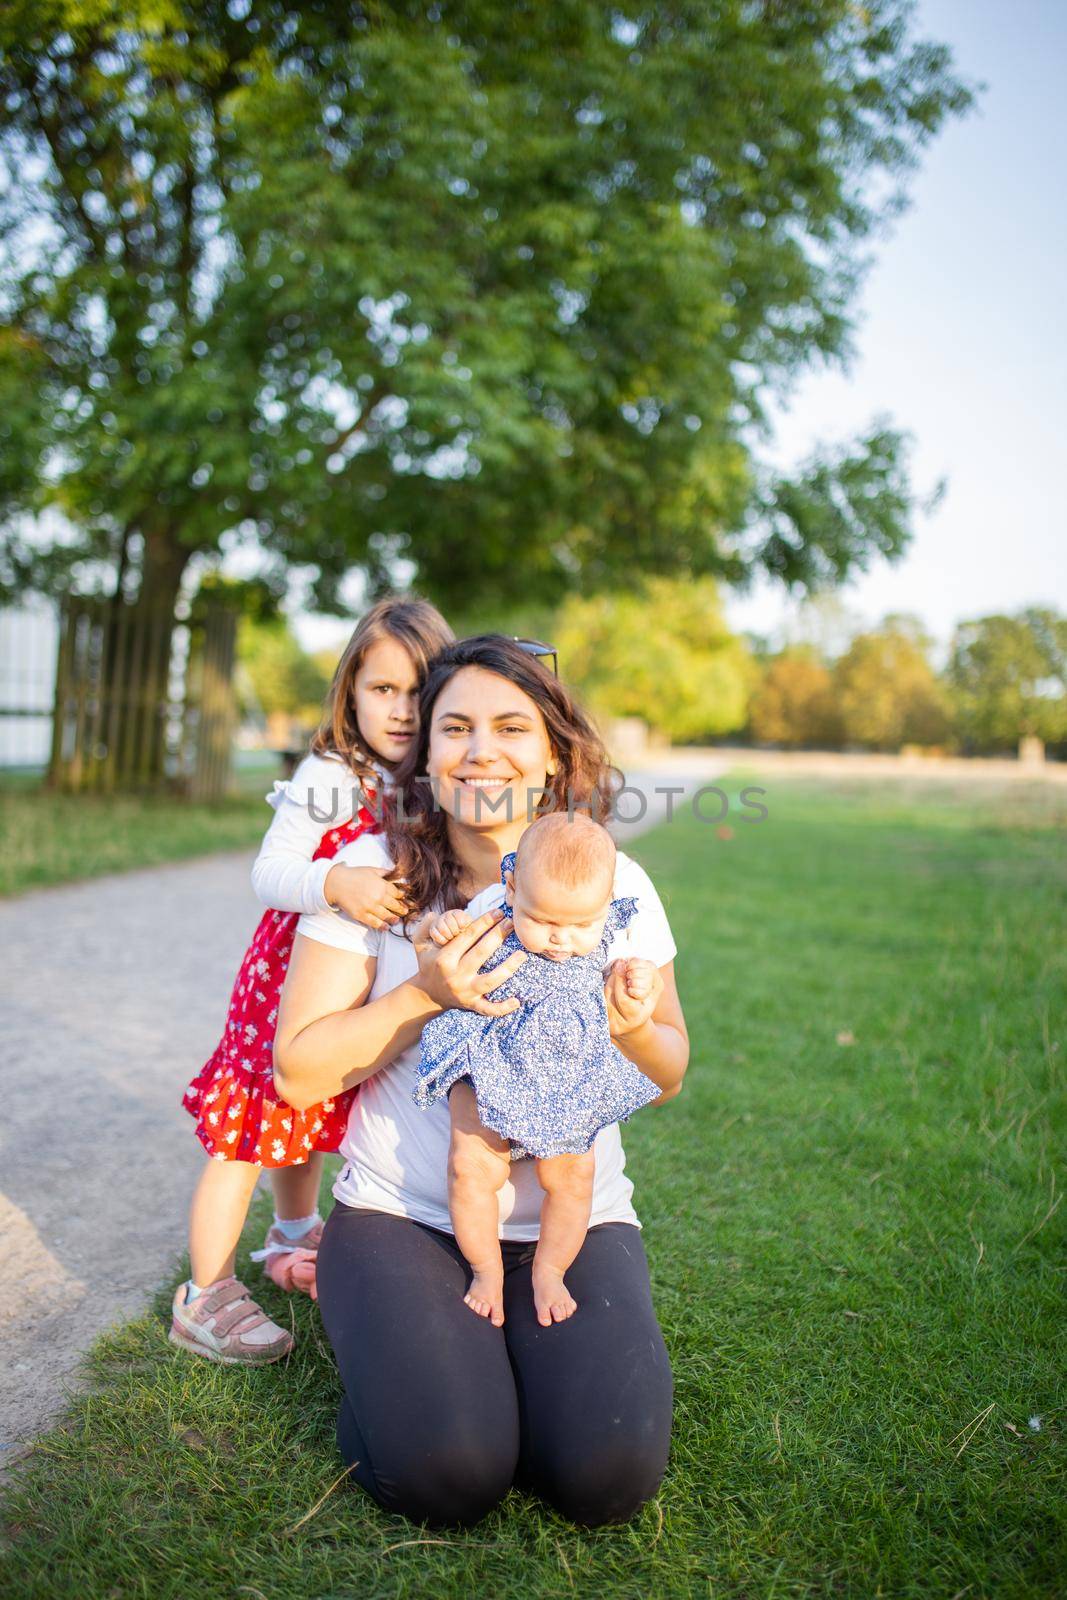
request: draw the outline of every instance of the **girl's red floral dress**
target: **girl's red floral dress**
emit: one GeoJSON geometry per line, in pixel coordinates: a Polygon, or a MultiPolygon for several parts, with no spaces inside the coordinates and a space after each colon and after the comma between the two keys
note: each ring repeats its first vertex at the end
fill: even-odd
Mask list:
{"type": "MultiPolygon", "coordinates": [[[[300,1112],[275,1096],[273,1077],[273,1050],[280,996],[292,950],[299,914],[268,910],[263,916],[243,961],[233,989],[223,1037],[211,1057],[186,1091],[182,1103],[197,1120],[196,1133],[209,1155],[217,1160],[237,1160],[272,1168],[304,1164],[314,1150],[336,1151],[346,1128],[349,1107],[356,1090],[348,1090],[300,1112]]],[[[312,859],[332,858],[342,846],[378,826],[375,817],[363,806],[354,820],[325,833],[312,859]]]]}

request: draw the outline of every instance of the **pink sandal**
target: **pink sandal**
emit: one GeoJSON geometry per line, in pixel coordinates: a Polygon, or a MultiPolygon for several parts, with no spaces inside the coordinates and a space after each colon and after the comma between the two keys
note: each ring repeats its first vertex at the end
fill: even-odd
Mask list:
{"type": "Polygon", "coordinates": [[[317,1222],[296,1240],[288,1239],[277,1225],[271,1225],[262,1249],[252,1253],[251,1260],[263,1262],[263,1269],[273,1282],[287,1292],[306,1292],[313,1300],[317,1300],[316,1270],[318,1245],[321,1239],[323,1223],[317,1222]]]}

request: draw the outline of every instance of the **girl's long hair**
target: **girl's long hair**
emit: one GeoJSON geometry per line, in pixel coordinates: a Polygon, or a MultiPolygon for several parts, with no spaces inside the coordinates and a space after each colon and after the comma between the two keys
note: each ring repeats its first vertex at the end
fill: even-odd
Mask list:
{"type": "Polygon", "coordinates": [[[599,821],[608,821],[623,775],[611,764],[601,737],[571,693],[539,660],[503,634],[484,634],[455,642],[444,649],[431,664],[420,694],[419,731],[415,749],[410,751],[396,771],[396,788],[385,807],[384,827],[387,845],[396,867],[388,876],[404,879],[413,917],[430,907],[448,909],[466,903],[458,888],[461,869],[453,854],[446,810],[435,804],[433,791],[426,778],[431,718],[437,698],[456,673],[466,667],[476,666],[516,685],[536,704],[543,718],[557,771],[547,781],[541,810],[587,809],[599,821]]]}
{"type": "Polygon", "coordinates": [[[339,756],[361,780],[369,780],[376,788],[379,780],[372,756],[363,739],[358,725],[354,689],[355,679],[371,646],[389,637],[405,648],[413,660],[420,685],[425,679],[430,660],[455,640],[453,631],[434,606],[421,597],[391,595],[378,600],[359,621],[339,661],[328,694],[323,718],[310,746],[314,754],[339,756]]]}

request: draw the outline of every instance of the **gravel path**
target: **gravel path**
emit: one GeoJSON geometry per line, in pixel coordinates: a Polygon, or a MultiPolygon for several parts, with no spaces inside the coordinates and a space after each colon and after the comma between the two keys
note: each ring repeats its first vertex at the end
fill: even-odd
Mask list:
{"type": "Polygon", "coordinates": [[[0,1224],[7,1247],[0,1266],[0,1333],[6,1358],[0,1371],[0,1441],[7,1456],[60,1411],[79,1357],[100,1331],[143,1311],[150,1293],[172,1270],[184,1243],[186,1210],[201,1162],[190,1119],[177,1103],[185,1084],[218,1042],[231,983],[258,915],[249,880],[250,855],[240,852],[43,891],[0,905],[9,993],[5,1009],[5,1119],[0,1141],[0,1224]]]}
{"type": "MultiPolygon", "coordinates": [[[[178,1104],[183,1088],[217,1043],[235,971],[261,911],[248,882],[251,854],[240,851],[44,891],[0,903],[8,988],[2,1023],[8,1049],[0,1073],[5,1114],[0,1132],[0,1227],[6,1246],[0,1265],[0,1468],[61,1412],[76,1386],[78,1360],[99,1332],[141,1313],[158,1284],[173,1276],[184,1246],[186,1210],[202,1162],[190,1119],[178,1104]]],[[[672,771],[668,778],[649,772],[629,779],[649,796],[648,809],[636,823],[618,828],[620,843],[655,825],[664,813],[657,782],[692,787],[698,779],[672,771]]],[[[700,781],[711,781],[724,764],[701,763],[700,781]]]]}

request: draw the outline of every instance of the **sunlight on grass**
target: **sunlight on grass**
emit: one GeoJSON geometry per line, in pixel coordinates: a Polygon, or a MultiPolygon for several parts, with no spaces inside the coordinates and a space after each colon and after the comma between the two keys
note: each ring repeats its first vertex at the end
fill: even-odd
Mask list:
{"type": "MultiPolygon", "coordinates": [[[[688,817],[647,837],[636,850],[662,891],[680,948],[678,975],[694,1045],[683,1096],[628,1125],[624,1137],[677,1388],[671,1465],[658,1497],[630,1526],[579,1530],[518,1492],[476,1529],[438,1533],[384,1514],[339,1476],[332,1426],[339,1386],[315,1308],[266,1288],[262,1300],[275,1317],[293,1317],[299,1344],[287,1364],[251,1373],[191,1361],[165,1343],[169,1285],[146,1317],[100,1341],[89,1360],[94,1389],[19,1471],[4,1514],[4,1593],[16,1600],[70,1593],[84,1596],[459,1597],[917,1596],[1054,1596],[1067,1565],[1063,1534],[1062,1177],[1054,1165],[1064,1108],[1065,860],[1062,834],[1040,807],[1023,817],[940,795],[774,781],[768,822],[720,834],[688,817]]],[[[268,1200],[261,1195],[246,1238],[259,1239],[268,1200]]]]}
{"type": "Polygon", "coordinates": [[[42,787],[38,777],[0,776],[0,896],[121,871],[182,860],[220,850],[244,848],[255,851],[272,817],[263,799],[277,772],[274,764],[238,771],[233,797],[210,805],[163,797],[56,794],[42,787]]]}

